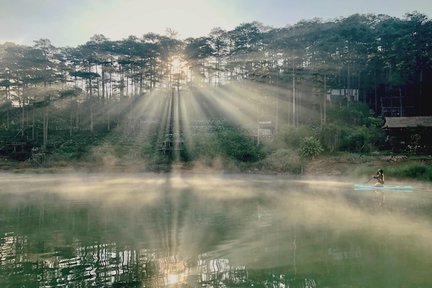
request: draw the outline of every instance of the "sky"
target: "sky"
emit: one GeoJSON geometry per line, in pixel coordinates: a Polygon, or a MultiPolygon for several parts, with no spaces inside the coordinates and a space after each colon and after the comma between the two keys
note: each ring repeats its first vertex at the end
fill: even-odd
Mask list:
{"type": "Polygon", "coordinates": [[[243,23],[257,21],[272,27],[283,27],[294,24],[301,20],[308,20],[316,17],[325,20],[349,16],[356,13],[386,14],[391,16],[402,17],[409,12],[417,11],[426,15],[431,19],[432,13],[432,0],[363,0],[359,1],[339,0],[186,0],[0,0],[0,44],[7,41],[27,45],[34,45],[33,41],[44,38],[51,40],[53,45],[59,47],[70,46],[74,47],[86,43],[94,34],[102,34],[112,40],[120,40],[132,35],[139,37],[150,32],[165,35],[168,28],[178,32],[178,39],[204,36],[208,35],[213,28],[219,27],[223,29],[230,30],[243,23]]]}

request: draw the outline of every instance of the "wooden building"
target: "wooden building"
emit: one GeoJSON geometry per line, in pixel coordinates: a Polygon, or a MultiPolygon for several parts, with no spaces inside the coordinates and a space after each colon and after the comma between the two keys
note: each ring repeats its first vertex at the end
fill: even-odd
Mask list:
{"type": "Polygon", "coordinates": [[[415,117],[385,117],[385,122],[383,129],[386,131],[388,143],[390,147],[393,151],[404,152],[411,152],[432,153],[432,116],[419,116],[415,117]]]}

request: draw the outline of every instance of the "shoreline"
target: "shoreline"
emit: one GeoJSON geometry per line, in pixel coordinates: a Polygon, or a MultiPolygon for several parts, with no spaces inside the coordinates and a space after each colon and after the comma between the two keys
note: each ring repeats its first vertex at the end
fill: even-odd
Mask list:
{"type": "Polygon", "coordinates": [[[322,178],[355,177],[362,177],[373,174],[377,169],[382,168],[385,172],[387,168],[401,167],[414,163],[421,164],[432,165],[432,155],[418,156],[392,155],[393,156],[383,155],[369,156],[353,154],[341,154],[339,155],[322,155],[308,161],[304,166],[302,173],[298,174],[257,168],[252,165],[242,169],[230,167],[226,168],[220,166],[216,167],[206,166],[198,162],[185,165],[182,163],[174,163],[170,166],[158,167],[152,167],[160,169],[150,169],[141,163],[119,163],[112,165],[98,165],[94,163],[82,162],[74,162],[70,165],[65,165],[65,163],[51,163],[51,165],[43,166],[38,167],[27,162],[10,161],[0,157],[0,173],[27,174],[47,174],[102,173],[116,173],[123,174],[128,173],[171,174],[175,173],[180,174],[212,174],[227,175],[231,174],[281,176],[293,178],[314,177],[322,178]]]}

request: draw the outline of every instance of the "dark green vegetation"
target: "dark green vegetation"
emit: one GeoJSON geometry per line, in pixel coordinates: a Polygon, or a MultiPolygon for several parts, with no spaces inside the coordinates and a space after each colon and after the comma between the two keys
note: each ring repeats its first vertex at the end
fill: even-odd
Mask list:
{"type": "MultiPolygon", "coordinates": [[[[387,149],[380,116],[397,116],[431,115],[432,73],[432,20],[416,11],[401,19],[382,15],[356,15],[331,21],[309,20],[284,28],[271,28],[255,22],[242,24],[230,31],[215,29],[207,36],[180,40],[171,35],[166,36],[151,34],[114,41],[97,34],[86,43],[77,47],[54,47],[47,38],[39,40],[31,47],[7,43],[0,45],[0,154],[6,159],[20,161],[20,166],[51,167],[65,166],[166,171],[179,164],[189,168],[197,165],[241,171],[257,170],[300,173],[306,162],[322,153],[350,152],[366,154],[387,149]],[[348,95],[339,101],[329,98],[328,90],[346,89],[348,95]],[[261,137],[259,122],[271,124],[271,137],[261,137]],[[385,109],[387,100],[400,107],[394,111],[385,109]]],[[[411,168],[399,174],[430,179],[428,168],[411,168]]]]}
{"type": "Polygon", "coordinates": [[[398,166],[391,166],[387,167],[387,170],[389,174],[394,176],[395,177],[408,177],[412,179],[418,179],[423,180],[432,181],[432,167],[430,164],[422,163],[407,163],[409,164],[398,166]]]}

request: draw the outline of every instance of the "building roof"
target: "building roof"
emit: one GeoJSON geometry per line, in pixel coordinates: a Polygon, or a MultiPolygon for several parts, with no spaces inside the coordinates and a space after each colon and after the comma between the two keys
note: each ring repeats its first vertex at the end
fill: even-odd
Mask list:
{"type": "Polygon", "coordinates": [[[406,128],[411,127],[409,128],[420,127],[432,127],[432,117],[430,116],[418,116],[414,117],[385,117],[385,123],[383,127],[384,128],[406,128]]]}

